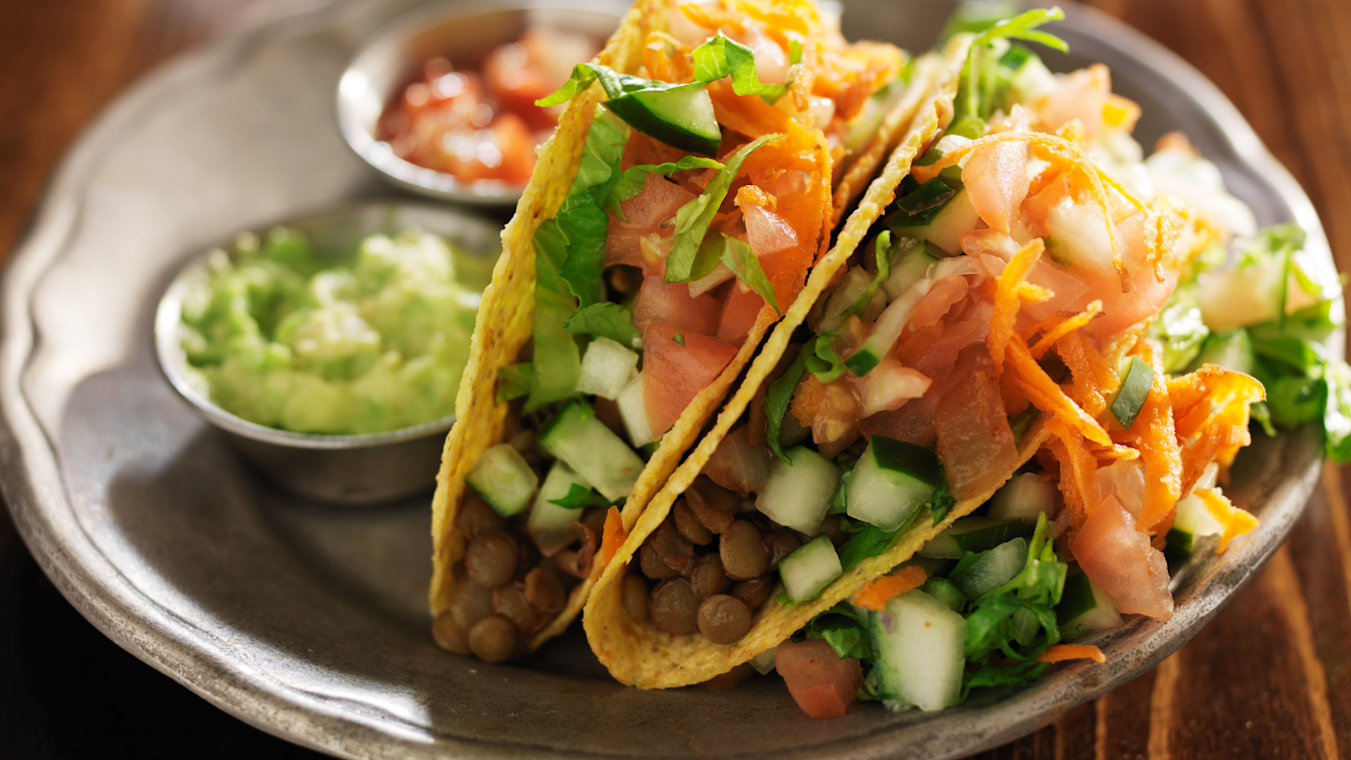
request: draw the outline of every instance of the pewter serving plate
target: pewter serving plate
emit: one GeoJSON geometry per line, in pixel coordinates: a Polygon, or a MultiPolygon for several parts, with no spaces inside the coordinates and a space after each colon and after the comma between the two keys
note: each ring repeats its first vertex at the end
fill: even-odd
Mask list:
{"type": "MultiPolygon", "coordinates": [[[[431,757],[771,755],[788,758],[956,757],[1012,740],[1155,665],[1197,631],[1255,572],[1286,536],[1316,484],[1322,456],[1311,431],[1258,440],[1242,459],[1231,495],[1260,514],[1262,526],[1220,557],[1205,552],[1173,578],[1178,613],[1166,625],[1138,617],[1100,641],[1108,663],[1061,665],[1035,685],[984,696],[940,714],[891,714],[876,705],[857,705],[844,718],[814,721],[800,714],[778,678],[754,678],[731,690],[636,691],[611,682],[591,657],[578,628],[526,662],[496,667],[441,652],[432,642],[424,593],[430,571],[429,510],[425,498],[363,510],[334,510],[286,496],[244,466],[222,437],[175,395],[155,366],[151,336],[155,300],[182,262],[204,245],[260,223],[394,193],[344,146],[334,122],[333,96],[339,75],[364,38],[412,4],[345,2],[280,18],[183,56],[133,88],[97,122],[68,156],[4,280],[0,370],[0,470],[6,499],[27,545],[66,597],[108,637],[217,706],[264,730],[334,755],[353,757],[431,757]]],[[[1055,26],[1074,54],[1047,58],[1059,70],[1099,60],[1111,66],[1116,89],[1145,108],[1137,133],[1146,147],[1169,129],[1183,129],[1264,224],[1294,219],[1309,232],[1308,248],[1331,277],[1333,264],[1322,229],[1307,198],[1218,91],[1175,55],[1096,12],[1071,7],[1069,21],[1055,26]]],[[[860,2],[845,5],[845,35],[878,37],[920,50],[935,39],[949,5],[932,2],[860,2]]]]}

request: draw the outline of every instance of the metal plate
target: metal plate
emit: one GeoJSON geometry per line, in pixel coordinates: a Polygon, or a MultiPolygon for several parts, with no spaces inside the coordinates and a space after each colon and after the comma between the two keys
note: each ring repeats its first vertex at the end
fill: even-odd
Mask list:
{"type": "MultiPolygon", "coordinates": [[[[424,591],[430,568],[427,505],[420,500],[367,510],[333,511],[284,496],[249,471],[158,375],[150,338],[155,299],[189,253],[240,228],[391,192],[344,146],[332,119],[333,91],[344,64],[365,36],[408,6],[405,2],[376,6],[342,3],[277,20],[184,56],[132,89],[98,121],[66,159],[31,231],[13,257],[3,287],[3,342],[0,346],[0,469],[6,498],[28,547],[68,599],[111,639],[231,714],[282,737],[337,755],[355,757],[772,755],[785,758],[954,757],[1004,742],[1055,720],[1065,709],[1132,678],[1176,649],[1249,579],[1286,536],[1315,486],[1322,457],[1312,432],[1259,441],[1244,457],[1234,496],[1262,516],[1262,527],[1223,556],[1202,556],[1175,577],[1177,615],[1166,625],[1137,618],[1102,641],[1107,665],[1070,664],[1030,687],[994,695],[937,715],[891,714],[876,706],[858,706],[842,719],[813,721],[800,714],[777,678],[754,679],[731,691],[639,692],[606,679],[576,629],[527,663],[495,667],[440,652],[430,639],[424,591]]],[[[1070,19],[1055,29],[1071,43],[1074,57],[1048,59],[1058,69],[1099,59],[1112,67],[1116,89],[1145,107],[1138,133],[1146,146],[1167,129],[1183,128],[1263,224],[1294,219],[1309,232],[1309,250],[1330,274],[1333,264],[1322,229],[1307,199],[1218,91],[1176,56],[1094,11],[1071,8],[1070,19]]],[[[887,38],[917,50],[933,40],[949,5],[929,2],[864,3],[846,5],[845,34],[887,38]]]]}

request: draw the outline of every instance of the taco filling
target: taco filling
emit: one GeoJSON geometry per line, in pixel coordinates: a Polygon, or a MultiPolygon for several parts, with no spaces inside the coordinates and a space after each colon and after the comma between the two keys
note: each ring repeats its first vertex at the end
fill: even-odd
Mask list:
{"type": "Polygon", "coordinates": [[[639,68],[624,74],[599,63],[578,64],[569,83],[539,104],[552,107],[584,94],[595,81],[608,99],[589,113],[579,168],[557,214],[540,225],[533,238],[535,277],[531,338],[513,363],[497,370],[496,402],[509,404],[502,439],[471,464],[453,524],[468,546],[449,572],[456,580],[434,625],[438,640],[447,649],[495,662],[523,653],[563,626],[580,605],[568,606],[605,562],[602,534],[620,538],[700,429],[773,322],[794,302],[813,263],[829,243],[835,191],[853,155],[874,138],[905,80],[904,55],[891,45],[843,42],[833,19],[823,18],[811,2],[653,4],[639,17],[646,28],[639,68]]]}
{"type": "MultiPolygon", "coordinates": [[[[1346,450],[1347,371],[1318,346],[1339,322],[1339,287],[1321,281],[1301,252],[1303,233],[1287,224],[1256,235],[1251,211],[1224,190],[1218,171],[1177,134],[1167,135],[1147,160],[1130,134],[1140,108],[1112,92],[1106,66],[1052,76],[1028,48],[989,39],[1017,26],[1021,17],[994,27],[974,43],[949,129],[918,165],[872,246],[813,315],[814,336],[768,395],[770,447],[797,460],[799,449],[783,449],[808,431],[820,457],[833,458],[842,484],[826,512],[831,531],[852,540],[906,518],[901,505],[936,482],[960,498],[1018,470],[988,501],[929,541],[896,570],[865,585],[754,663],[764,672],[776,666],[801,709],[815,717],[840,716],[855,698],[883,700],[891,709],[937,710],[963,701],[973,689],[1027,683],[1062,659],[1104,659],[1096,646],[1064,643],[1086,633],[1115,628],[1131,613],[1168,621],[1174,610],[1167,557],[1186,558],[1207,538],[1218,554],[1259,523],[1221,490],[1238,450],[1251,442],[1250,412],[1269,429],[1323,419],[1329,456],[1346,450]],[[1017,466],[1015,445],[1033,420],[1046,434],[1032,461],[1017,466]],[[787,382],[796,385],[776,441],[773,411],[787,382]],[[1293,397],[1315,398],[1301,410],[1293,397]]],[[[789,574],[781,573],[789,604],[797,601],[789,574]]]]}
{"type": "MultiPolygon", "coordinates": [[[[839,716],[858,695],[902,708],[940,709],[962,700],[973,688],[1030,682],[1053,661],[1102,655],[1094,647],[1063,643],[1083,633],[1120,625],[1122,613],[1167,620],[1174,610],[1164,549],[1187,553],[1202,535],[1218,535],[1218,552],[1258,523],[1217,487],[1249,435],[1250,408],[1265,420],[1270,413],[1255,373],[1279,378],[1296,394],[1325,376],[1330,452],[1347,439],[1336,365],[1305,344],[1303,353],[1272,339],[1259,362],[1250,338],[1306,321],[1330,328],[1336,292],[1300,265],[1288,230],[1241,241],[1238,269],[1223,263],[1226,244],[1255,232],[1251,211],[1225,191],[1217,171],[1174,134],[1147,161],[1131,133],[1141,109],[1113,92],[1105,65],[1054,76],[1019,38],[1065,49],[1062,41],[1035,28],[1059,11],[1033,11],[993,26],[972,41],[960,73],[951,123],[910,171],[874,236],[820,299],[746,412],[637,550],[622,579],[624,619],[586,620],[593,647],[619,680],[651,689],[705,680],[748,661],[763,672],[777,667],[801,708],[815,717],[839,716]],[[1253,308],[1224,307],[1249,281],[1259,284],[1253,308]],[[890,555],[897,559],[870,574],[859,571],[890,555]],[[1262,321],[1237,338],[1233,327],[1262,321]]],[[[1288,424],[1325,414],[1286,403],[1281,411],[1288,424]]]]}

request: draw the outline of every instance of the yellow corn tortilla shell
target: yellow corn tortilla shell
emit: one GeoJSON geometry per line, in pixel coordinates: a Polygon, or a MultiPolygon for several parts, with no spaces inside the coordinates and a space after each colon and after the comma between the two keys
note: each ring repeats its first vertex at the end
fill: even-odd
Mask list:
{"type": "MultiPolygon", "coordinates": [[[[446,440],[432,506],[433,576],[428,597],[434,616],[448,609],[460,579],[454,570],[465,554],[466,541],[453,527],[467,473],[487,449],[503,440],[508,404],[494,402],[498,368],[514,363],[520,350],[531,336],[534,305],[535,267],[534,235],[541,224],[557,214],[577,171],[588,128],[596,108],[606,98],[598,83],[568,103],[554,136],[542,147],[536,168],[513,217],[502,233],[503,251],[482,299],[468,363],[456,401],[457,421],[446,440]]],[[[774,310],[766,304],[741,348],[717,379],[697,394],[651,456],[620,513],[625,531],[631,531],[649,501],[676,468],[778,318],[774,310]]],[[[673,0],[638,0],[596,60],[622,73],[636,73],[642,60],[642,47],[650,31],[666,31],[670,12],[677,12],[673,0]]],[[[573,588],[564,610],[529,642],[530,651],[562,632],[578,614],[604,568],[599,552],[589,577],[573,588]]],[[[794,302],[794,308],[805,299],[806,287],[794,302]]]]}
{"type": "MultiPolygon", "coordinates": [[[[850,216],[831,251],[815,266],[804,289],[777,327],[715,425],[655,497],[600,578],[586,606],[583,623],[592,649],[617,681],[642,688],[669,688],[702,682],[727,671],[782,641],[817,615],[853,593],[862,584],[881,575],[909,557],[925,541],[960,516],[968,514],[994,493],[957,504],[948,518],[936,526],[922,516],[888,551],[863,561],[835,581],[813,602],[790,608],[767,603],[757,611],[748,634],[734,645],[716,645],[699,634],[671,636],[649,623],[637,625],[629,617],[623,603],[623,583],[628,567],[647,537],[664,521],[678,498],[690,487],[727,433],[735,425],[784,352],[791,337],[822,293],[831,286],[884,208],[889,205],[916,157],[951,122],[959,75],[971,37],[965,35],[950,42],[940,61],[929,57],[917,63],[917,85],[896,109],[904,112],[896,121],[908,126],[879,177],[872,182],[855,212],[850,216]]],[[[1025,439],[1019,465],[1034,454],[1044,438],[1040,427],[1025,439]]]]}

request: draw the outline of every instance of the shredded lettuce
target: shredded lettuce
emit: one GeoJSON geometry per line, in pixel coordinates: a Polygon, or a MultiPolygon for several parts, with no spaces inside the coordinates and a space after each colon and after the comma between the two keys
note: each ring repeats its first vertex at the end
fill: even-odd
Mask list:
{"type": "Polygon", "coordinates": [[[574,509],[578,510],[589,507],[607,507],[611,504],[592,489],[586,488],[576,483],[572,483],[567,494],[558,499],[551,499],[549,502],[567,509],[574,509]]]}
{"type": "Polygon", "coordinates": [[[1175,374],[1184,371],[1196,358],[1210,332],[1205,324],[1200,310],[1189,295],[1183,295],[1167,306],[1150,326],[1150,336],[1159,341],[1163,348],[1163,363],[1165,372],[1175,374]]]}
{"type": "Polygon", "coordinates": [[[619,165],[630,132],[626,124],[599,106],[585,141],[577,175],[556,216],[541,225],[534,239],[536,258],[535,318],[533,323],[535,380],[525,409],[530,412],[574,395],[580,375],[580,351],[564,323],[579,306],[584,308],[602,301],[602,278],[608,221],[602,205],[620,176],[619,165]]]}
{"type": "Polygon", "coordinates": [[[564,329],[573,334],[583,333],[610,338],[624,346],[636,349],[641,346],[641,335],[634,325],[631,312],[620,304],[604,301],[579,309],[566,319],[563,324],[564,329]]]}
{"type": "Polygon", "coordinates": [[[768,143],[781,139],[783,135],[773,134],[760,137],[737,150],[711,180],[703,193],[688,202],[677,211],[672,245],[667,255],[665,278],[666,283],[688,282],[707,275],[716,265],[716,261],[705,270],[695,267],[708,230],[743,162],[751,153],[768,143]]]}
{"type": "Polygon", "coordinates": [[[803,629],[804,639],[816,639],[823,640],[830,644],[841,658],[856,658],[862,660],[872,659],[872,648],[867,615],[846,602],[841,602],[831,609],[819,614],[803,629]]]}
{"type": "Polygon", "coordinates": [[[532,361],[499,367],[498,378],[495,400],[497,404],[530,394],[533,385],[534,375],[534,367],[532,361]]]}
{"type": "Polygon", "coordinates": [[[793,393],[806,368],[808,355],[814,348],[814,342],[809,341],[800,351],[798,356],[784,373],[770,383],[767,389],[765,408],[767,424],[766,438],[771,450],[784,462],[791,465],[793,460],[781,450],[779,441],[783,417],[789,408],[793,393]]]}
{"type": "MultiPolygon", "coordinates": [[[[680,84],[662,82],[620,73],[600,64],[582,63],[575,65],[569,80],[552,94],[535,102],[542,107],[551,107],[563,104],[582,92],[594,82],[599,81],[609,99],[616,100],[645,92],[659,92],[683,89],[702,89],[712,82],[725,77],[731,76],[734,91],[739,95],[755,94],[772,105],[792,88],[794,73],[791,69],[785,85],[762,84],[757,77],[753,49],[727,38],[720,32],[691,53],[694,67],[693,82],[680,84]]],[[[794,40],[790,45],[790,65],[797,65],[801,58],[801,45],[794,40]]]]}
{"type": "Polygon", "coordinates": [[[1064,13],[1058,6],[1048,9],[1033,9],[985,28],[973,41],[962,71],[958,94],[954,104],[955,118],[946,133],[975,138],[984,135],[986,121],[995,111],[1004,106],[1004,95],[1011,87],[1010,77],[1013,72],[1009,66],[1000,64],[1003,51],[997,49],[996,41],[1018,39],[1038,43],[1063,52],[1069,51],[1064,40],[1036,28],[1051,21],[1064,19],[1064,13]]]}
{"type": "Polygon", "coordinates": [[[782,317],[782,312],[777,302],[777,294],[755,255],[748,244],[738,239],[723,234],[723,252],[720,261],[732,270],[738,279],[759,295],[782,317]]]}

